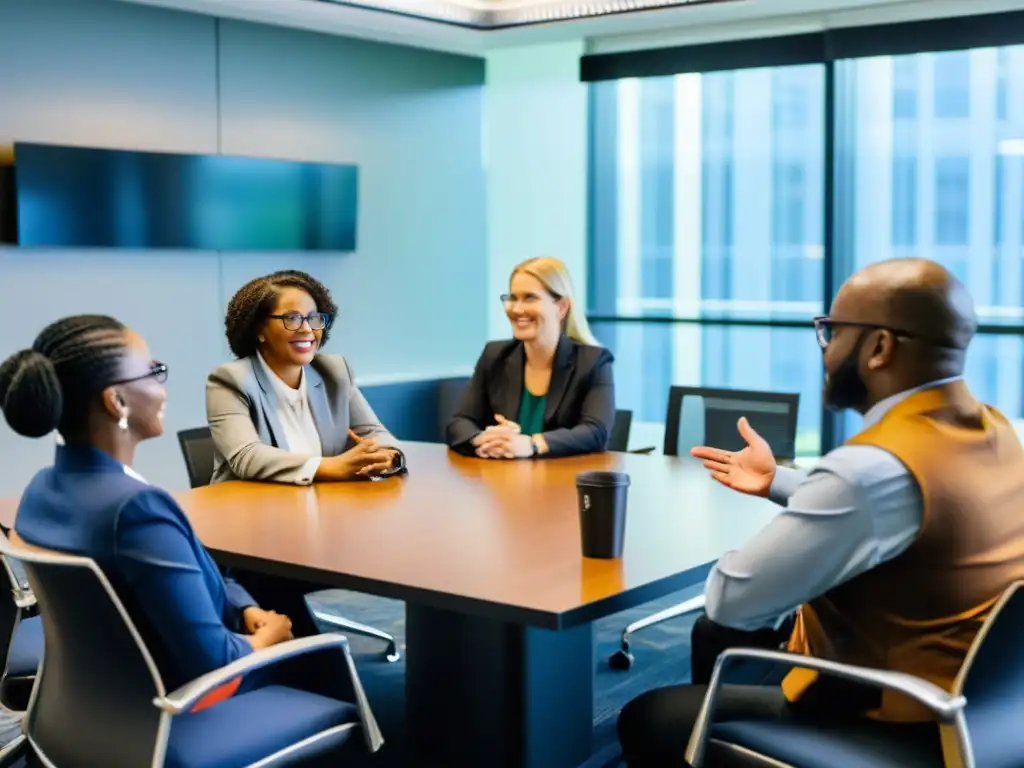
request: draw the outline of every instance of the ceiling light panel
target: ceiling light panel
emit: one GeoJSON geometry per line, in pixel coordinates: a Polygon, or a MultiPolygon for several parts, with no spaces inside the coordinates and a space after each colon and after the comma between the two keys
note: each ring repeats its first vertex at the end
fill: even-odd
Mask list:
{"type": "Polygon", "coordinates": [[[449,24],[485,30],[554,22],[663,8],[730,2],[740,2],[744,0],[592,0],[586,3],[575,0],[320,0],[325,2],[416,17],[449,24]]]}

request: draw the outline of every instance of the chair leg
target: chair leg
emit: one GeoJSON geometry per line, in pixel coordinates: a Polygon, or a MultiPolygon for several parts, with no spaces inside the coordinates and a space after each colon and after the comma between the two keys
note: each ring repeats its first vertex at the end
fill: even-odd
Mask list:
{"type": "Polygon", "coordinates": [[[386,642],[387,646],[384,657],[388,662],[396,662],[400,657],[394,637],[378,629],[338,616],[314,610],[314,615],[318,620],[335,627],[360,635],[377,638],[386,642]]]}
{"type": "Polygon", "coordinates": [[[608,658],[609,665],[612,669],[623,670],[628,670],[632,665],[634,658],[630,651],[630,636],[635,632],[673,618],[689,614],[703,609],[705,604],[705,596],[702,594],[682,603],[670,607],[630,624],[623,630],[620,643],[620,650],[608,658]]]}

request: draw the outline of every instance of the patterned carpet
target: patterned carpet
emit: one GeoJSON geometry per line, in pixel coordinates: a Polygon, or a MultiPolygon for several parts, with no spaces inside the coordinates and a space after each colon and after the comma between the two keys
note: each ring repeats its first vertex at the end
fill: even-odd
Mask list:
{"type": "MultiPolygon", "coordinates": [[[[611,768],[620,764],[615,728],[617,715],[625,703],[646,690],[660,686],[686,682],[689,676],[689,635],[694,616],[683,617],[648,628],[634,636],[631,646],[636,660],[629,672],[612,671],[607,664],[607,657],[617,650],[621,631],[628,623],[700,594],[701,585],[602,620],[596,623],[594,729],[591,759],[584,764],[586,768],[611,768]]],[[[388,664],[381,659],[382,643],[352,635],[350,641],[360,675],[387,742],[378,755],[354,765],[384,768],[404,768],[415,765],[408,750],[404,724],[404,661],[388,664]]],[[[394,635],[403,653],[405,649],[404,610],[401,602],[339,590],[332,590],[311,595],[310,602],[316,608],[376,627],[394,635]]]]}

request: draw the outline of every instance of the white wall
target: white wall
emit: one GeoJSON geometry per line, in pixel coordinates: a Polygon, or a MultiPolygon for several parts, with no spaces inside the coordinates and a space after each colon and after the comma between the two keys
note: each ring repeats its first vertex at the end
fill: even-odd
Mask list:
{"type": "MultiPolygon", "coordinates": [[[[174,431],[205,423],[204,384],[207,372],[229,357],[223,334],[223,311],[230,294],[248,278],[280,268],[303,268],[327,283],[341,309],[330,348],[349,356],[359,376],[441,373],[473,364],[484,338],[486,284],[484,183],[480,147],[482,62],[477,59],[210,18],[104,0],[4,0],[0,5],[0,146],[17,140],[196,153],[242,154],[360,165],[358,253],[245,253],[0,249],[0,274],[5,320],[0,326],[0,358],[28,345],[45,324],[68,313],[105,311],[142,331],[156,356],[170,365],[167,435],[142,447],[137,466],[150,480],[173,489],[188,486],[174,431]]],[[[2,424],[0,428],[0,495],[17,495],[34,471],[52,460],[50,441],[24,441],[2,424]]]]}
{"type": "Polygon", "coordinates": [[[486,61],[485,125],[484,138],[487,193],[488,291],[489,338],[507,338],[511,331],[497,296],[507,290],[509,273],[516,263],[533,256],[552,255],[564,260],[571,271],[581,305],[585,305],[587,236],[587,86],[579,81],[579,58],[584,52],[583,41],[497,50],[488,54],[486,61]]]}

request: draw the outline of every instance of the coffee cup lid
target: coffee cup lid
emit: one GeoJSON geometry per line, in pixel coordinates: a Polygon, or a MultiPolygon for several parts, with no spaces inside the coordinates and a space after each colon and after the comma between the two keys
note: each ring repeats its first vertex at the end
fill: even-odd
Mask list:
{"type": "Polygon", "coordinates": [[[595,487],[616,487],[630,484],[630,478],[628,474],[621,472],[592,470],[579,473],[576,477],[576,481],[577,485],[581,485],[595,487]]]}

